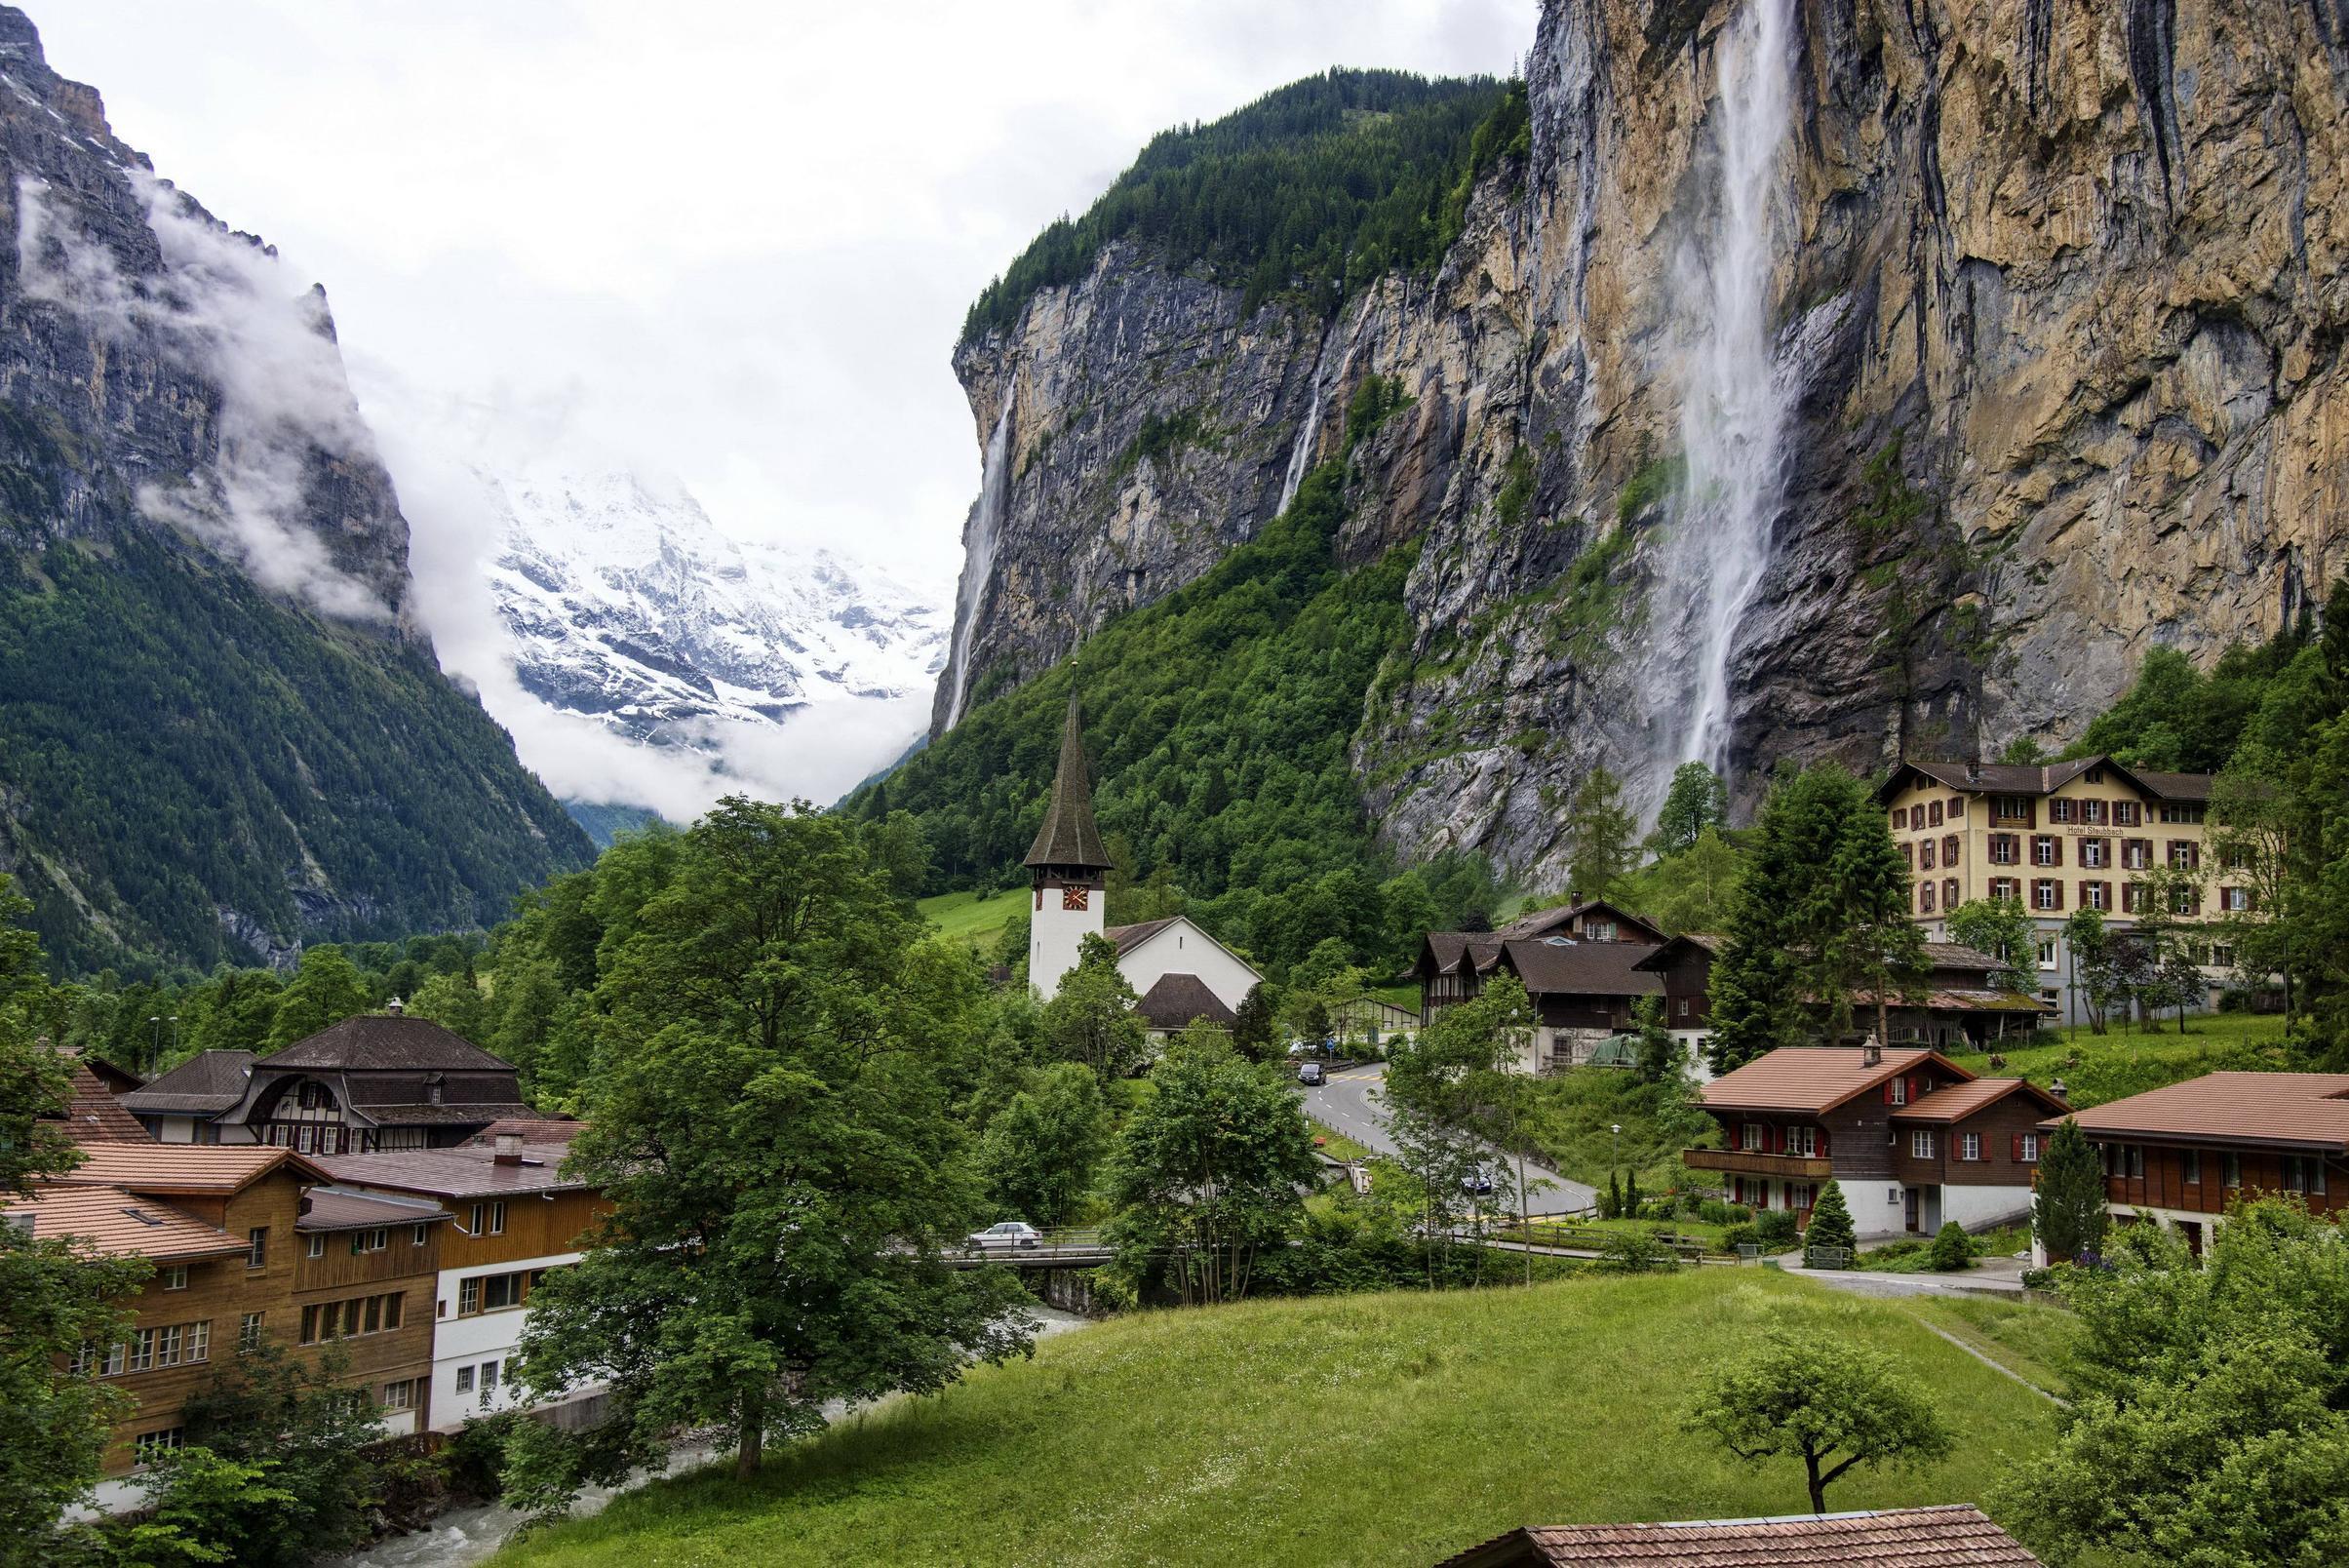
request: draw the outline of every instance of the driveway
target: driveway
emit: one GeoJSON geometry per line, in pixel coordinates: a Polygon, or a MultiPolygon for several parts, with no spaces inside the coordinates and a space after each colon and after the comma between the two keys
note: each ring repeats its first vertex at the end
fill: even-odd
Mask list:
{"type": "MultiPolygon", "coordinates": [[[[1373,1064],[1331,1075],[1322,1085],[1302,1088],[1307,1114],[1326,1126],[1383,1155],[1393,1156],[1397,1151],[1387,1126],[1383,1096],[1384,1064],[1373,1064]]],[[[1591,1208],[1596,1202],[1595,1189],[1528,1160],[1523,1167],[1530,1192],[1526,1206],[1532,1214],[1557,1214],[1591,1208]]],[[[1496,1162],[1507,1162],[1513,1171],[1516,1161],[1495,1150],[1496,1162]]]]}

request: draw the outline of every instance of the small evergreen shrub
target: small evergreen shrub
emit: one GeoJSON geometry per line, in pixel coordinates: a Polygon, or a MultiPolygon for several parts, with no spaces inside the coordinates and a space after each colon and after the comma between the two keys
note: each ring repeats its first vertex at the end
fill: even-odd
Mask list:
{"type": "Polygon", "coordinates": [[[1976,1245],[1973,1238],[1954,1221],[1944,1223],[1930,1245],[1931,1266],[1936,1272],[1951,1272],[1971,1268],[1976,1252],[1976,1245]]]}

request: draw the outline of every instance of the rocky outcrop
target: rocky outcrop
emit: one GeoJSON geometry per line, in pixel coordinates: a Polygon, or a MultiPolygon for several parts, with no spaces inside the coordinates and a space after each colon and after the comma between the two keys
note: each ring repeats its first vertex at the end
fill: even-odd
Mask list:
{"type": "MultiPolygon", "coordinates": [[[[2290,622],[2349,557],[2349,12],[2294,0],[1781,0],[1793,5],[1793,134],[1783,155],[1769,309],[1792,413],[1768,566],[1731,642],[1731,779],[1742,800],[1776,759],[1831,756],[1871,767],[1899,751],[2068,739],[2159,643],[2205,657],[2290,622]]],[[[1116,610],[1173,589],[1262,524],[1310,424],[1314,455],[1336,452],[1350,396],[1367,374],[1397,377],[1408,401],[1353,452],[1350,548],[1415,538],[1413,667],[1383,683],[1354,746],[1380,829],[1407,853],[1468,845],[1536,877],[1556,869],[1561,802],[1601,762],[1652,796],[1682,742],[1703,540],[1673,535],[1691,261],[1716,218],[1717,58],[1735,3],[1549,0],[1528,64],[1533,152],[1478,189],[1466,233],[1434,277],[1390,277],[1316,324],[1271,306],[1242,323],[1235,294],[1116,252],[1077,285],[1037,294],[1017,328],[957,355],[982,439],[1013,383],[1015,478],[973,638],[981,686],[1033,675],[1116,610]],[[1136,456],[1144,420],[1184,416],[1201,436],[1136,456]]]]}

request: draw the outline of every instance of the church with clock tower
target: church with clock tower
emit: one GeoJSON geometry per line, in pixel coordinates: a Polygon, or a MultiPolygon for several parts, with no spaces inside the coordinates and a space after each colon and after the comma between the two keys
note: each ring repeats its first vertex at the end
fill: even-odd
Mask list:
{"type": "Polygon", "coordinates": [[[1042,823],[1025,861],[1033,882],[1028,980],[1034,993],[1046,1000],[1056,995],[1065,976],[1078,964],[1086,936],[1102,936],[1116,950],[1118,970],[1140,999],[1137,1007],[1152,1035],[1164,1039],[1200,1020],[1230,1029],[1242,1000],[1261,978],[1253,966],[1184,916],[1112,927],[1106,924],[1108,855],[1095,819],[1077,699],[1072,695],[1066,718],[1056,774],[1042,823]]]}

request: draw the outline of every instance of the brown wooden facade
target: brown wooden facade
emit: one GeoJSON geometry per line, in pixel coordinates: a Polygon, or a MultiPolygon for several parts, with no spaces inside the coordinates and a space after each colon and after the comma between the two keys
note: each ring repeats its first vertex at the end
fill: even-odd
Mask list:
{"type": "Polygon", "coordinates": [[[348,1362],[343,1381],[388,1410],[415,1410],[415,1431],[427,1428],[433,1353],[436,1287],[443,1238],[450,1228],[444,1216],[413,1221],[305,1232],[285,1340],[313,1354],[333,1347],[348,1362]]]}
{"type": "Polygon", "coordinates": [[[454,1218],[442,1244],[440,1268],[456,1271],[583,1249],[584,1238],[612,1207],[598,1191],[569,1188],[545,1194],[528,1193],[507,1196],[486,1196],[444,1198],[454,1218]]]}

